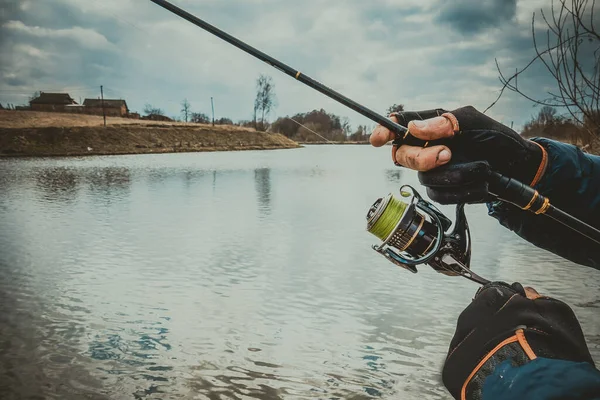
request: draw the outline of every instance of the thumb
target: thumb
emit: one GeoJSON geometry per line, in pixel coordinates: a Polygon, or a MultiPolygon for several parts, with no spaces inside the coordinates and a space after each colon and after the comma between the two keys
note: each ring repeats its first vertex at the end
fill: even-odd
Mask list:
{"type": "Polygon", "coordinates": [[[534,288],[530,287],[525,287],[524,290],[525,288],[526,297],[531,300],[534,300],[538,298],[542,297],[534,288]]]}

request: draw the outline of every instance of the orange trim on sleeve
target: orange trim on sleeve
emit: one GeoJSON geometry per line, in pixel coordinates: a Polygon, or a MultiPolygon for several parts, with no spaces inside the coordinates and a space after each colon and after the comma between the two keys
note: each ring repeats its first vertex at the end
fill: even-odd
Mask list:
{"type": "Polygon", "coordinates": [[[503,347],[511,343],[518,342],[531,361],[537,358],[537,356],[527,341],[523,329],[519,329],[515,331],[515,335],[508,338],[501,342],[484,357],[473,370],[464,383],[462,387],[461,394],[461,400],[466,400],[466,390],[469,383],[474,376],[489,359],[497,352],[503,347]]]}
{"type": "Polygon", "coordinates": [[[527,341],[523,329],[518,329],[516,332],[516,336],[520,344],[531,361],[537,358],[536,354],[534,352],[527,341]]]}
{"type": "Polygon", "coordinates": [[[466,389],[468,384],[473,377],[486,362],[499,350],[503,347],[508,344],[513,343],[518,341],[517,334],[506,339],[499,344],[484,357],[474,369],[469,376],[465,381],[462,387],[461,394],[461,400],[466,400],[466,389]]]}
{"type": "Polygon", "coordinates": [[[535,143],[542,151],[542,159],[539,167],[538,168],[537,172],[533,180],[529,186],[533,187],[534,186],[540,181],[543,176],[547,166],[548,160],[548,155],[546,150],[544,147],[537,143],[532,141],[532,143],[535,143]]]}

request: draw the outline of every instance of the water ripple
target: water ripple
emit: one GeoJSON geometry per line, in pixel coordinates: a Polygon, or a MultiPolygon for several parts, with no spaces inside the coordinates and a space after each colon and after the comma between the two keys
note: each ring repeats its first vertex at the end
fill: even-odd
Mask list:
{"type": "MultiPolygon", "coordinates": [[[[254,399],[370,399],[374,398],[449,399],[439,376],[459,312],[468,304],[477,287],[465,280],[442,276],[422,266],[417,276],[396,268],[370,249],[373,239],[365,232],[364,214],[375,198],[397,190],[400,183],[418,184],[415,173],[391,169],[382,153],[364,146],[316,146],[290,151],[15,160],[0,160],[0,375],[0,396],[4,399],[38,398],[61,399],[254,399]]],[[[467,210],[473,234],[473,268],[488,278],[523,282],[570,303],[581,321],[594,359],[600,362],[599,271],[579,267],[532,247],[488,217],[484,206],[470,206],[467,210]]],[[[453,216],[452,207],[441,208],[453,216]]]]}

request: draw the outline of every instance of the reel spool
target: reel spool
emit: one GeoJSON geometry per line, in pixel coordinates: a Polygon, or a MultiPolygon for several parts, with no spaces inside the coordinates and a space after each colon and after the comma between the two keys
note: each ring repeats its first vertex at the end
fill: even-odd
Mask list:
{"type": "Polygon", "coordinates": [[[373,249],[395,264],[412,272],[417,273],[416,265],[427,264],[438,272],[451,276],[462,276],[481,284],[485,284],[489,281],[473,273],[470,269],[471,243],[469,228],[464,211],[464,204],[458,205],[456,211],[456,222],[454,228],[451,232],[446,233],[453,223],[432,204],[422,198],[414,188],[408,185],[403,185],[400,190],[402,198],[410,198],[410,203],[396,198],[391,194],[378,200],[372,205],[367,214],[367,230],[383,242],[379,245],[372,245],[373,249]]]}

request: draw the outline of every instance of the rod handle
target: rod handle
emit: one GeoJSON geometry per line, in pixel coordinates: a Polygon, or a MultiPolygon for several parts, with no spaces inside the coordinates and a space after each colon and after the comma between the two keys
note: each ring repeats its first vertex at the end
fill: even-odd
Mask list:
{"type": "Polygon", "coordinates": [[[534,189],[516,180],[504,176],[496,172],[489,172],[488,187],[489,192],[497,196],[499,199],[515,205],[525,210],[528,210],[537,214],[543,214],[551,218],[599,244],[600,244],[600,230],[586,223],[550,204],[550,200],[534,189]]]}
{"type": "Polygon", "coordinates": [[[489,192],[497,196],[499,199],[512,204],[524,210],[528,210],[537,214],[545,213],[550,205],[549,199],[541,194],[536,190],[525,184],[519,181],[502,175],[494,171],[490,171],[488,180],[489,186],[489,192]]]}

